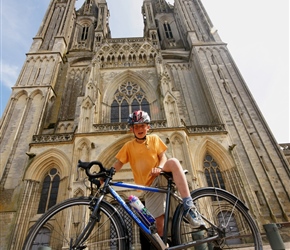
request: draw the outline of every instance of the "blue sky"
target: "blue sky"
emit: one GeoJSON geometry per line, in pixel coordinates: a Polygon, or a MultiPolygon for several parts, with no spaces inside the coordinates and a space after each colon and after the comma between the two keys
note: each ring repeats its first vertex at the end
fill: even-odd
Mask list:
{"type": "MultiPolygon", "coordinates": [[[[276,1],[268,0],[202,0],[207,11],[222,40],[228,44],[229,50],[261,111],[276,139],[280,143],[290,142],[289,73],[289,0],[283,0],[276,1]]],[[[0,115],[2,116],[11,94],[11,88],[15,83],[25,60],[25,55],[29,50],[33,38],[37,32],[50,0],[27,0],[23,1],[15,0],[1,0],[0,11],[1,16],[0,39],[1,81],[0,94],[1,98],[0,107],[0,115]]],[[[138,37],[143,36],[143,24],[141,12],[141,7],[143,0],[107,0],[111,16],[109,21],[113,37],[138,37]]],[[[81,5],[84,0],[77,0],[77,8],[81,5]]],[[[173,0],[168,1],[173,4],[173,0]]]]}

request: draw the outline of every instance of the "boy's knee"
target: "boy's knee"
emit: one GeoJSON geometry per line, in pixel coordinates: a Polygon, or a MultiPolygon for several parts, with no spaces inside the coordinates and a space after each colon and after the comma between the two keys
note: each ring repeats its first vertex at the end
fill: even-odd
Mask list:
{"type": "Polygon", "coordinates": [[[174,164],[179,163],[178,159],[174,158],[170,158],[166,161],[174,163],[176,163],[174,164]]]}
{"type": "Polygon", "coordinates": [[[174,158],[171,158],[167,160],[167,163],[172,167],[177,168],[181,168],[182,170],[182,167],[178,159],[174,158]]]}

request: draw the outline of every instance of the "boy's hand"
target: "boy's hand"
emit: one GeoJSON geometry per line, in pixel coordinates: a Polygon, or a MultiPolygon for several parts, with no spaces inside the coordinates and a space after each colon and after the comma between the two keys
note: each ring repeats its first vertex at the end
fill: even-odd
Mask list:
{"type": "Polygon", "coordinates": [[[151,171],[151,176],[157,176],[161,174],[159,173],[163,170],[160,168],[153,168],[151,171]]]}

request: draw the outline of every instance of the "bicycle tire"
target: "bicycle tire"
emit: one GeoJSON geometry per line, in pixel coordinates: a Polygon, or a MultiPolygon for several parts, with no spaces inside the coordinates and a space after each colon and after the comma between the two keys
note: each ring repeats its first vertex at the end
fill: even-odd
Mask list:
{"type": "MultiPolygon", "coordinates": [[[[191,195],[198,211],[206,218],[218,227],[222,232],[217,240],[189,248],[197,250],[202,249],[238,249],[242,248],[259,250],[263,249],[261,237],[259,230],[246,205],[235,196],[227,191],[217,188],[201,188],[191,192],[191,195]]],[[[179,245],[200,239],[204,239],[213,235],[215,231],[212,225],[205,221],[207,230],[202,230],[192,229],[187,221],[183,217],[184,210],[181,203],[177,208],[174,215],[172,226],[172,239],[174,245],[179,245]]]]}
{"type": "Polygon", "coordinates": [[[35,250],[41,247],[48,247],[47,249],[55,250],[64,249],[88,249],[93,250],[98,249],[128,249],[128,239],[126,229],[124,222],[115,208],[103,200],[100,205],[99,221],[95,223],[94,227],[82,246],[75,248],[73,245],[75,239],[86,225],[90,217],[91,212],[90,205],[91,200],[87,197],[80,197],[78,198],[72,198],[65,201],[54,206],[44,214],[40,218],[31,229],[24,243],[23,250],[35,250]]]}

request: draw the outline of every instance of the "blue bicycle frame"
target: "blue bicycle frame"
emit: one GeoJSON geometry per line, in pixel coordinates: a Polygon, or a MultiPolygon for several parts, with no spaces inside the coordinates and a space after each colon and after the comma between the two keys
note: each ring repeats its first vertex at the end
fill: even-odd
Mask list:
{"type": "MultiPolygon", "coordinates": [[[[125,210],[132,218],[138,225],[140,227],[145,231],[143,232],[150,234],[152,233],[150,229],[140,220],[132,210],[119,195],[113,188],[109,186],[109,191],[112,195],[125,210]]],[[[167,193],[168,195],[168,190],[160,188],[149,187],[145,186],[138,185],[125,183],[121,182],[110,182],[109,184],[112,186],[116,186],[120,187],[125,188],[140,190],[152,192],[167,193]]]]}

